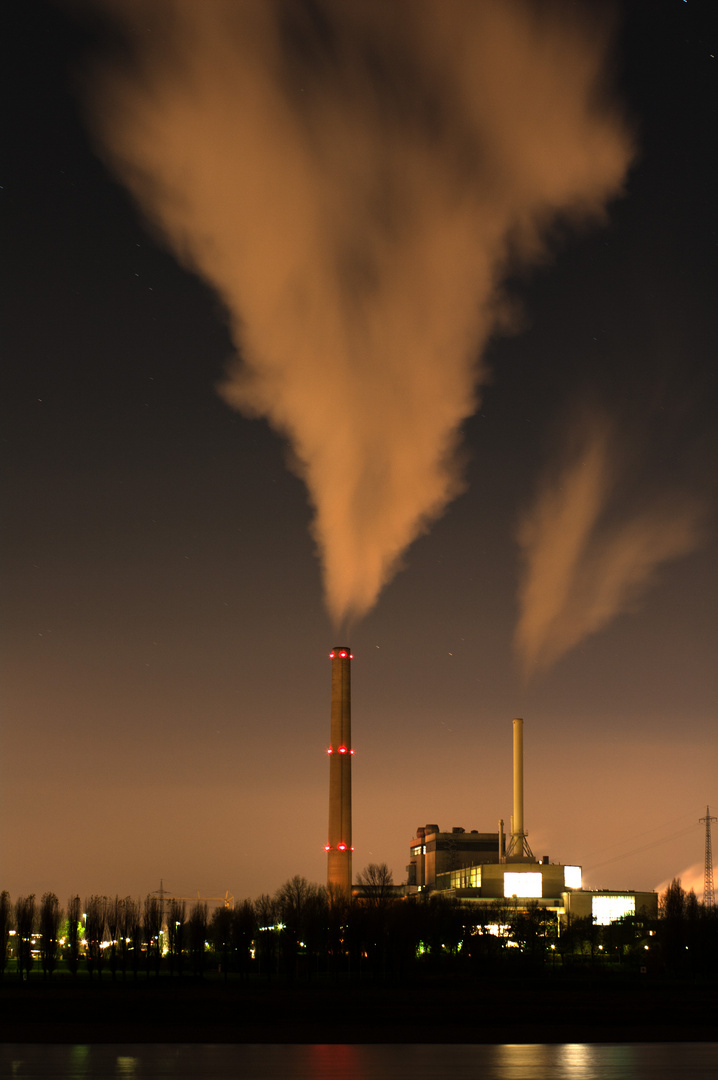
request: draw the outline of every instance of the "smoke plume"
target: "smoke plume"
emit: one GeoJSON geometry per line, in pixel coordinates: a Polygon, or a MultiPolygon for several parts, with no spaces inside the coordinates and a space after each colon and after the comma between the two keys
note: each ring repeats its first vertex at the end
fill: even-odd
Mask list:
{"type": "Polygon", "coordinates": [[[558,216],[575,224],[601,217],[607,200],[619,191],[631,153],[630,139],[602,84],[609,34],[590,5],[450,0],[98,0],[125,31],[124,50],[104,59],[89,81],[88,104],[105,156],[161,236],[183,262],[213,285],[225,305],[237,353],[219,392],[244,414],[265,417],[290,443],[292,465],[307,484],[329,612],[337,622],[370,610],[410,544],[462,489],[460,427],[476,408],[483,380],[481,349],[502,318],[501,280],[518,266],[543,258],[558,216]]]}
{"type": "Polygon", "coordinates": [[[551,665],[565,653],[621,613],[633,610],[663,563],[694,551],[704,539],[705,502],[681,491],[642,492],[638,480],[640,471],[630,447],[602,411],[576,411],[555,464],[546,471],[534,502],[520,525],[519,540],[525,569],[519,595],[520,613],[515,642],[526,676],[551,665]]]}

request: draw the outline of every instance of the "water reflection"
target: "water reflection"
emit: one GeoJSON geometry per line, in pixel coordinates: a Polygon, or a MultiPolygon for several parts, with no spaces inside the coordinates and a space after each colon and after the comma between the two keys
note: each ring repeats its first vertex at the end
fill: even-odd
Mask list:
{"type": "Polygon", "coordinates": [[[676,1080],[713,1080],[718,1074],[718,1043],[690,1044],[435,1045],[183,1045],[179,1044],[43,1046],[0,1044],[0,1076],[28,1080],[114,1080],[131,1077],[140,1080],[301,1080],[435,1080],[436,1076],[459,1080],[676,1080]]]}
{"type": "Polygon", "coordinates": [[[134,1056],[122,1055],[118,1055],[116,1063],[116,1075],[119,1077],[135,1077],[137,1074],[138,1062],[138,1058],[134,1056]]]}

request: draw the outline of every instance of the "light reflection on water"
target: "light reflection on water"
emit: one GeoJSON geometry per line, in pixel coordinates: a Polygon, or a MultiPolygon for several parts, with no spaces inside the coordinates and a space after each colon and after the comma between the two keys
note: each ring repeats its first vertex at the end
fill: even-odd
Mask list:
{"type": "Polygon", "coordinates": [[[388,1045],[249,1045],[140,1044],[122,1045],[37,1045],[7,1044],[0,1047],[0,1076],[22,1080],[116,1080],[123,1077],[138,1080],[435,1080],[438,1076],[459,1080],[674,1080],[713,1080],[718,1074],[718,1043],[653,1044],[459,1045],[396,1044],[388,1045]]]}

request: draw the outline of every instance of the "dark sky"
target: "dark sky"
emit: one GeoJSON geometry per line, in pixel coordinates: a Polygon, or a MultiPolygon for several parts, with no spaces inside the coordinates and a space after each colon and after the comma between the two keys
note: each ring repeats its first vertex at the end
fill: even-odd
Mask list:
{"type": "Polygon", "coordinates": [[[355,869],[384,860],[402,882],[411,836],[426,822],[492,831],[511,814],[511,718],[525,717],[525,819],[534,853],[582,865],[589,887],[654,888],[676,875],[702,889],[703,833],[698,818],[717,805],[715,472],[716,468],[716,42],[708,32],[709,5],[678,0],[624,3],[613,53],[613,77],[638,149],[621,197],[610,200],[603,224],[559,229],[541,266],[509,274],[508,292],[522,313],[512,335],[492,335],[482,355],[489,374],[477,411],[462,425],[465,489],[405,552],[404,565],[343,643],[327,616],[305,485],[288,467],[288,444],[265,422],[234,411],[216,390],[237,347],[231,319],[212,285],[183,267],[145,220],[91,133],[77,75],[108,41],[93,15],[35,0],[2,8],[10,90],[3,154],[3,664],[0,844],[3,887],[12,893],[143,893],[163,883],[178,894],[257,896],[297,873],[322,882],[327,813],[330,647],[352,645],[355,869]],[[600,546],[571,586],[579,609],[606,567],[601,551],[624,551],[640,520],[657,544],[688,513],[690,539],[656,560],[595,627],[581,630],[527,680],[515,645],[522,575],[517,533],[569,427],[598,417],[615,466],[600,546]]]}

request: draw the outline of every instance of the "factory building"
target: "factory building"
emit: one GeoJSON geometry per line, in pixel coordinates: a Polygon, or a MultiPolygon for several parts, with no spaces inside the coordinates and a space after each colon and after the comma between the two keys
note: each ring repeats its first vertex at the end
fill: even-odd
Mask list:
{"type": "MultiPolygon", "coordinates": [[[[509,902],[520,908],[535,904],[554,912],[559,920],[592,916],[597,924],[606,924],[631,914],[657,918],[657,894],[631,891],[591,892],[582,889],[581,866],[551,863],[547,855],[539,861],[532,853],[524,827],[523,808],[523,719],[513,719],[513,811],[509,837],[504,836],[504,822],[500,819],[497,832],[467,831],[461,826],[442,833],[437,823],[420,826],[411,844],[406,886],[393,886],[394,894],[406,896],[434,890],[481,906],[509,902]]],[[[351,649],[339,645],[329,654],[332,662],[329,764],[329,812],[327,852],[327,882],[329,889],[346,896],[365,894],[366,889],[352,886],[352,810],[351,765],[354,752],[351,735],[351,649]]]]}
{"type": "Polygon", "coordinates": [[[505,839],[502,820],[495,834],[455,827],[449,832],[442,832],[437,824],[420,825],[410,845],[410,859],[407,869],[407,894],[433,890],[478,905],[495,906],[499,903],[509,903],[520,908],[535,904],[554,913],[562,923],[571,918],[592,917],[597,925],[605,925],[629,915],[645,915],[648,919],[657,917],[658,898],[656,892],[614,891],[591,891],[582,889],[582,870],[580,865],[552,863],[547,855],[538,860],[532,853],[524,827],[523,810],[523,720],[513,719],[513,771],[514,787],[510,837],[505,839]]]}
{"type": "Polygon", "coordinates": [[[407,868],[407,883],[420,889],[436,887],[437,877],[458,869],[489,863],[498,863],[503,853],[500,846],[501,833],[479,833],[476,829],[467,833],[463,827],[455,827],[449,832],[442,833],[436,823],[417,828],[417,834],[410,847],[410,862],[407,868]]]}
{"type": "Polygon", "coordinates": [[[524,855],[515,861],[502,852],[502,832],[484,833],[457,828],[442,833],[435,823],[418,828],[410,847],[410,861],[407,867],[407,895],[433,890],[478,906],[494,906],[502,902],[525,908],[530,903],[553,912],[563,924],[570,918],[592,917],[597,925],[605,925],[629,915],[645,915],[649,920],[657,917],[658,898],[656,892],[638,892],[631,890],[583,890],[580,865],[552,863],[546,855],[539,861],[524,855]]]}

